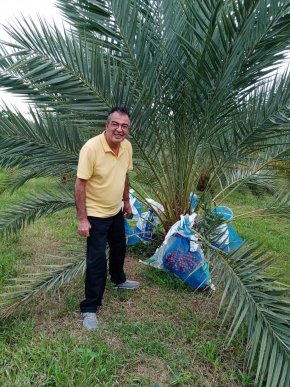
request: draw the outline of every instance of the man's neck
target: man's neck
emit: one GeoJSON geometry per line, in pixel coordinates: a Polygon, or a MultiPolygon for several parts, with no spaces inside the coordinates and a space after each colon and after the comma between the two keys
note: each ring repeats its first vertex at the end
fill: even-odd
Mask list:
{"type": "Polygon", "coordinates": [[[112,151],[113,151],[117,156],[120,148],[120,143],[113,143],[108,140],[106,135],[106,131],[104,134],[105,134],[105,138],[107,142],[107,143],[112,151]]]}

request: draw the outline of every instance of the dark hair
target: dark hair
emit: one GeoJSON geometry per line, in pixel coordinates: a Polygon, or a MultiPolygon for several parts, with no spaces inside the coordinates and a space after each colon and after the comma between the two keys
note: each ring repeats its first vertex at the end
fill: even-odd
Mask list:
{"type": "Polygon", "coordinates": [[[130,114],[127,108],[125,107],[120,106],[116,106],[111,109],[108,114],[108,119],[112,113],[117,112],[121,114],[127,115],[129,118],[130,120],[130,114]]]}

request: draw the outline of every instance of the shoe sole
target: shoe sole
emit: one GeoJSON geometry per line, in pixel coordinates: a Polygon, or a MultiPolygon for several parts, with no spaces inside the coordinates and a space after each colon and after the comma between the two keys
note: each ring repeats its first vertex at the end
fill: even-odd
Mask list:
{"type": "Polygon", "coordinates": [[[90,332],[96,331],[98,328],[99,327],[93,328],[88,328],[83,326],[83,330],[90,332]]]}
{"type": "Polygon", "coordinates": [[[84,326],[86,325],[82,324],[83,329],[88,330],[86,331],[91,331],[95,330],[99,328],[99,322],[95,325],[97,326],[92,327],[84,326]]]}
{"type": "Polygon", "coordinates": [[[135,290],[139,288],[139,286],[131,288],[127,287],[129,288],[123,287],[121,287],[115,286],[114,289],[119,290],[135,290]]]}

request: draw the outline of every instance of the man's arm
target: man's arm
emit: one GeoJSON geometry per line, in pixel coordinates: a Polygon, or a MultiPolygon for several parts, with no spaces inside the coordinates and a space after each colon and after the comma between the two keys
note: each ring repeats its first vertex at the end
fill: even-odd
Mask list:
{"type": "Polygon", "coordinates": [[[86,190],[86,186],[87,180],[86,180],[78,178],[76,179],[75,188],[75,199],[77,211],[78,223],[78,233],[79,235],[84,237],[88,237],[91,226],[87,218],[86,206],[85,204],[86,190]]]}
{"type": "Polygon", "coordinates": [[[124,216],[127,218],[131,215],[132,211],[129,200],[129,178],[127,173],[126,175],[124,188],[123,195],[123,208],[124,216]]]}

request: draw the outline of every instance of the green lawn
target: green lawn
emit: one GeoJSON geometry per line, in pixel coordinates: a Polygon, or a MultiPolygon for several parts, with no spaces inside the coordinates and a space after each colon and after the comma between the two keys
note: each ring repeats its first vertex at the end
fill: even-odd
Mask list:
{"type": "MultiPolygon", "coordinates": [[[[251,386],[252,379],[243,369],[244,346],[241,333],[229,347],[225,348],[224,341],[228,326],[219,331],[220,321],[217,317],[218,294],[212,298],[192,291],[178,280],[167,274],[142,265],[137,260],[142,257],[142,248],[138,254],[129,252],[126,264],[126,271],[129,277],[142,281],[142,287],[137,291],[116,291],[108,282],[103,306],[100,312],[100,330],[92,333],[83,332],[77,304],[83,298],[83,278],[79,277],[74,283],[53,294],[43,296],[20,310],[18,315],[0,323],[0,386],[16,386],[129,386],[251,386]]],[[[36,222],[18,236],[1,241],[0,252],[0,285],[28,265],[30,271],[36,270],[37,264],[51,260],[43,254],[59,254],[76,234],[75,210],[70,209],[36,222]]],[[[268,224],[263,219],[239,220],[236,229],[245,237],[265,243],[266,249],[276,258],[274,272],[281,273],[280,278],[289,283],[289,252],[286,240],[289,235],[289,227],[286,221],[278,219],[268,224]],[[284,270],[280,267],[285,263],[284,270]]],[[[227,204],[238,214],[248,208],[254,208],[261,199],[237,193],[227,204]]],[[[38,189],[38,183],[32,182],[16,194],[18,198],[38,189]]],[[[16,196],[3,194],[0,206],[3,210],[16,196]]]]}
{"type": "MultiPolygon", "coordinates": [[[[250,241],[261,243],[265,251],[274,259],[269,273],[277,278],[277,280],[290,286],[290,221],[284,218],[270,216],[272,217],[254,217],[243,219],[238,219],[233,224],[235,228],[241,236],[250,241]]],[[[235,215],[236,215],[248,212],[258,208],[264,208],[268,201],[267,195],[260,197],[252,195],[246,190],[242,192],[236,192],[231,198],[227,200],[227,205],[233,210],[235,215]]]]}

